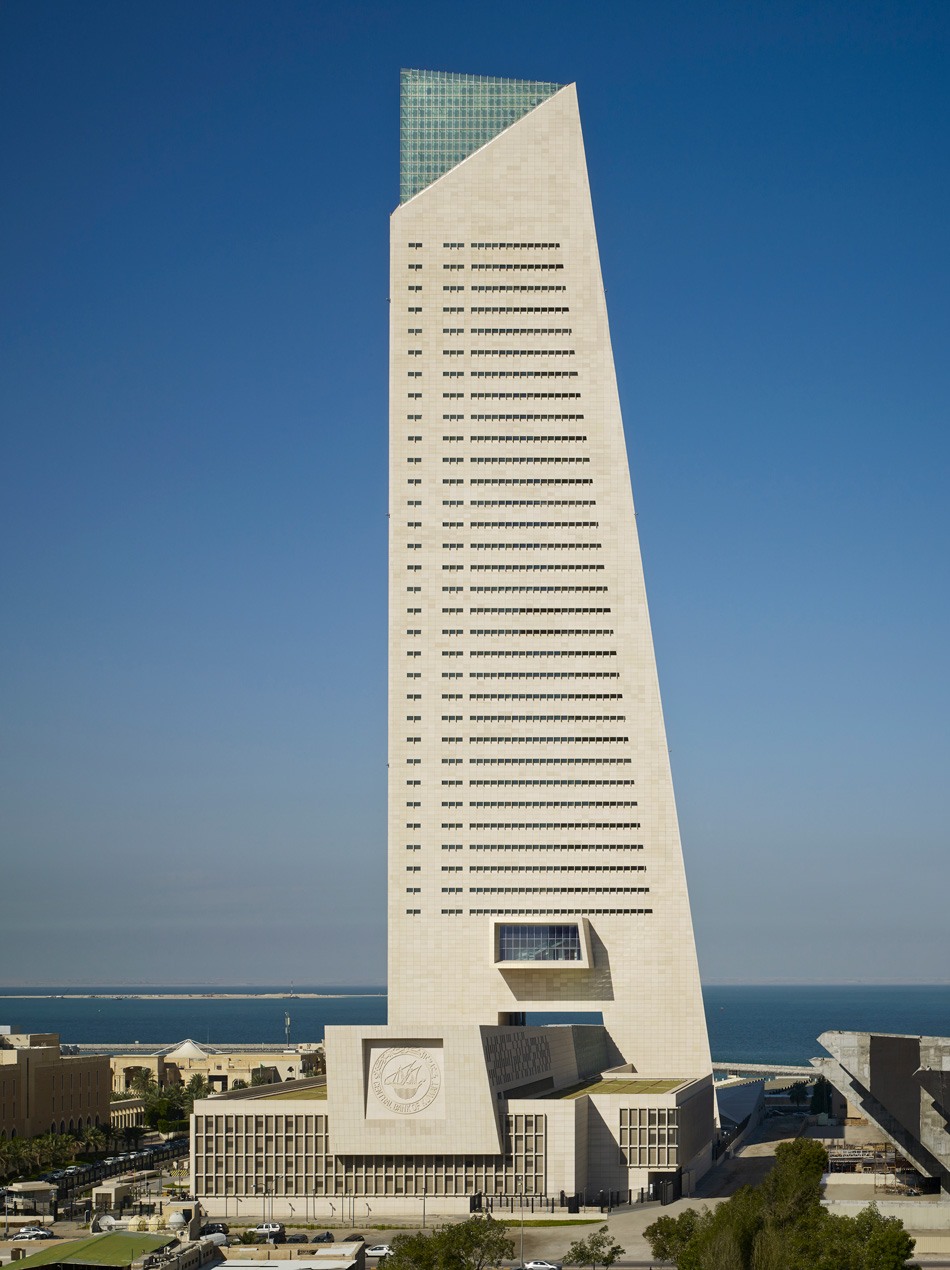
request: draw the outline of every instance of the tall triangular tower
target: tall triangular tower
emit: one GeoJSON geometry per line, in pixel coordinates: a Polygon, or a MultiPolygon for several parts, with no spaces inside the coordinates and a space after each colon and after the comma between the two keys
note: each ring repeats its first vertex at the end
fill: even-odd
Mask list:
{"type": "Polygon", "coordinates": [[[390,1022],[517,1023],[532,1011],[601,1013],[616,1053],[637,1069],[693,1075],[710,1070],[709,1050],[577,102],[574,86],[406,70],[401,81],[401,202],[391,226],[390,1022]]]}
{"type": "Polygon", "coordinates": [[[288,1093],[262,1091],[196,1103],[192,1141],[194,1192],[209,1212],[266,1191],[280,1216],[312,1203],[313,1218],[337,1223],[356,1203],[414,1224],[420,1211],[465,1216],[471,1211],[574,1210],[598,1197],[674,1199],[708,1169],[713,1155],[714,1097],[704,1015],[575,90],[573,86],[407,71],[402,76],[402,201],[391,219],[389,871],[389,1024],[326,1028],[326,1082],[288,1093]],[[571,1013],[568,1024],[541,1025],[544,1012],[571,1013]]]}

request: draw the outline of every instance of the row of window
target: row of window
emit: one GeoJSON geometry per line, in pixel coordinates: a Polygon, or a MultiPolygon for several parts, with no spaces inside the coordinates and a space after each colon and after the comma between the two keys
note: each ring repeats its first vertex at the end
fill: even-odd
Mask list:
{"type": "MultiPolygon", "coordinates": [[[[576,355],[575,350],[551,349],[470,349],[470,356],[493,356],[516,357],[532,356],[563,357],[576,355]]],[[[464,355],[464,350],[443,350],[443,355],[464,355]]]]}
{"type": "MultiPolygon", "coordinates": [[[[596,736],[562,737],[548,736],[532,737],[528,736],[520,737],[483,737],[478,736],[468,738],[471,744],[496,744],[507,745],[536,744],[540,745],[555,744],[576,744],[581,745],[592,744],[629,743],[629,736],[596,736]]],[[[442,738],[443,741],[460,741],[462,738],[442,738]]]]}
{"type": "MultiPolygon", "coordinates": [[[[468,830],[495,831],[563,831],[586,830],[613,831],[632,829],[640,829],[640,822],[589,822],[469,822],[468,830]]],[[[450,827],[461,828],[461,825],[450,826],[442,825],[442,828],[450,827]]]]}
{"type": "MultiPolygon", "coordinates": [[[[482,671],[473,671],[467,676],[472,679],[619,679],[619,672],[611,671],[482,671]]],[[[461,677],[460,674],[453,677],[461,677]]]]}
{"type": "Polygon", "coordinates": [[[478,915],[507,916],[511,915],[532,916],[563,915],[589,916],[604,915],[649,915],[653,912],[652,908],[602,908],[586,907],[582,909],[576,908],[549,908],[537,909],[515,908],[469,908],[469,915],[478,915]]]}
{"type": "MultiPolygon", "coordinates": [[[[536,305],[530,306],[518,305],[496,306],[474,305],[470,307],[470,313],[539,313],[570,313],[570,307],[565,305],[552,306],[548,305],[536,305]]],[[[464,312],[464,306],[459,306],[453,311],[464,312]]],[[[443,312],[451,311],[443,307],[443,312]]]]}
{"type": "MultiPolygon", "coordinates": [[[[524,293],[529,292],[533,293],[548,292],[564,292],[568,289],[562,284],[535,285],[499,284],[473,284],[470,289],[474,292],[486,293],[491,292],[517,292],[524,293]]],[[[443,290],[463,291],[465,286],[457,286],[450,288],[443,285],[443,290]]]]}
{"type": "MultiPolygon", "coordinates": [[[[558,722],[626,722],[626,716],[618,715],[582,714],[558,714],[554,715],[518,714],[473,714],[469,716],[469,722],[535,722],[539,723],[558,722]]],[[[461,716],[451,716],[455,718],[461,718],[461,716]]]]}
{"type": "Polygon", "coordinates": [[[473,242],[469,245],[474,249],[560,249],[561,245],[559,242],[539,243],[523,242],[473,242]]]}
{"type": "MultiPolygon", "coordinates": [[[[572,328],[521,328],[471,327],[469,333],[475,335],[488,335],[511,336],[533,335],[544,336],[559,335],[569,336],[573,334],[572,328]]],[[[458,334],[464,333],[464,329],[450,330],[443,329],[443,334],[449,333],[458,334]]]]}
{"type": "MultiPolygon", "coordinates": [[[[551,455],[547,456],[537,455],[501,455],[489,457],[482,455],[471,455],[468,461],[472,464],[589,464],[590,460],[582,455],[551,455]]],[[[453,462],[464,464],[466,458],[443,458],[442,463],[453,462]]],[[[512,481],[499,482],[498,484],[517,484],[512,481]]],[[[479,484],[472,480],[472,485],[479,484]]]]}
{"type": "MultiPolygon", "coordinates": [[[[628,757],[580,757],[572,755],[557,757],[495,757],[489,758],[473,757],[468,760],[471,765],[556,765],[568,764],[573,765],[628,765],[632,763],[632,759],[628,757]]],[[[442,760],[448,762],[459,763],[464,760],[442,760]]]]}
{"type": "Polygon", "coordinates": [[[525,657],[574,658],[615,657],[618,653],[614,650],[593,649],[579,650],[561,650],[541,649],[529,650],[517,649],[495,650],[476,649],[468,651],[471,658],[491,658],[504,657],[521,658],[525,657]]]}
{"type": "Polygon", "coordinates": [[[515,564],[494,563],[490,564],[471,564],[469,567],[472,572],[483,571],[603,571],[606,566],[599,563],[530,564],[515,564]]]}
{"type": "MultiPolygon", "coordinates": [[[[650,887],[596,886],[573,887],[547,886],[468,886],[468,894],[611,894],[646,894],[650,892],[650,887]]],[[[442,887],[443,892],[451,891],[462,892],[465,888],[452,888],[442,887]]]]}
{"type": "Polygon", "coordinates": [[[521,520],[491,520],[487,521],[479,520],[470,520],[469,529],[556,529],[571,528],[596,529],[600,528],[600,522],[592,520],[575,521],[567,520],[543,521],[521,520]]]}
{"type": "MultiPolygon", "coordinates": [[[[592,478],[581,477],[559,478],[552,477],[536,478],[478,478],[474,477],[469,481],[472,486],[498,485],[511,486],[586,486],[594,484],[592,478]]],[[[464,484],[464,480],[447,481],[443,480],[443,484],[464,484]]]]}
{"type": "MultiPolygon", "coordinates": [[[[472,434],[468,440],[473,443],[497,442],[502,443],[585,443],[589,438],[585,435],[526,435],[472,434]]],[[[553,420],[567,420],[583,418],[582,416],[560,415],[545,416],[553,420]]],[[[511,419],[523,418],[525,420],[546,418],[536,414],[535,416],[505,416],[511,419]]],[[[464,437],[442,437],[443,441],[463,441],[464,437]]],[[[473,416],[473,419],[487,419],[489,416],[473,416]]]]}
{"type": "MultiPolygon", "coordinates": [[[[538,801],[526,800],[473,800],[468,803],[470,808],[620,808],[638,807],[638,802],[634,800],[542,800],[538,801]]],[[[461,806],[461,803],[452,804],[443,802],[442,807],[453,805],[461,806]]]]}
{"type": "MultiPolygon", "coordinates": [[[[636,782],[632,779],[617,778],[613,779],[603,779],[586,777],[582,779],[556,779],[518,779],[514,778],[502,779],[470,779],[468,783],[470,787],[613,787],[633,786],[636,782]]],[[[463,781],[443,781],[442,785],[455,784],[461,785],[463,781]]]]}
{"type": "MultiPolygon", "coordinates": [[[[482,593],[509,594],[518,593],[547,594],[604,593],[608,591],[608,587],[604,585],[472,585],[468,588],[471,593],[482,593]]],[[[443,587],[443,591],[452,589],[464,592],[464,587],[449,588],[443,587]]]]}
{"type": "MultiPolygon", "coordinates": [[[[467,544],[471,550],[556,550],[560,551],[589,550],[600,550],[603,544],[591,542],[548,543],[492,542],[474,542],[467,544]]],[[[465,544],[452,544],[454,549],[462,548],[465,544]]],[[[442,543],[444,549],[450,545],[442,543]]]]}
{"type": "Polygon", "coordinates": [[[489,262],[474,262],[469,267],[474,271],[563,271],[565,266],[562,262],[523,262],[511,263],[489,262]]]}
{"type": "MultiPolygon", "coordinates": [[[[617,873],[646,872],[646,866],[641,864],[610,864],[558,865],[557,864],[503,864],[467,865],[469,873],[546,873],[556,872],[601,873],[606,872],[617,873]]],[[[466,866],[442,866],[444,870],[450,868],[458,870],[466,866]]]]}
{"type": "MultiPolygon", "coordinates": [[[[489,844],[477,843],[469,843],[469,849],[475,851],[557,851],[561,850],[578,851],[643,851],[643,844],[621,843],[596,843],[584,842],[582,843],[494,843],[489,844]]],[[[442,849],[451,849],[446,844],[442,844],[442,849]]],[[[460,845],[453,849],[461,849],[460,845]]]]}
{"type": "MultiPolygon", "coordinates": [[[[597,505],[595,499],[470,499],[469,506],[475,508],[508,507],[593,507],[597,505]]],[[[464,505],[464,500],[454,500],[457,505],[464,505]]],[[[447,505],[447,500],[443,500],[443,506],[447,505]]],[[[606,591],[606,586],[598,589],[606,591]]]]}

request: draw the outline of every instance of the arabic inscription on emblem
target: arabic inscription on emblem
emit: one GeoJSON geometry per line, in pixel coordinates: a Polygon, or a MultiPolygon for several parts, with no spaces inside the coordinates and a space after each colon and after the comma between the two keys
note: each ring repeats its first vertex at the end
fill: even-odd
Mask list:
{"type": "Polygon", "coordinates": [[[394,1048],[383,1051],[376,1059],[371,1069],[371,1087],[376,1098],[386,1109],[401,1115],[414,1115],[424,1110],[434,1102],[440,1090],[442,1081],[440,1067],[434,1056],[426,1050],[415,1048],[394,1048]]]}

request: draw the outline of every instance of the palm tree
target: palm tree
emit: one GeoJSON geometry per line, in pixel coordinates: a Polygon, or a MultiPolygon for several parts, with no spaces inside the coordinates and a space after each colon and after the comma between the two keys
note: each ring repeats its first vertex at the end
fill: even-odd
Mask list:
{"type": "Polygon", "coordinates": [[[155,1076],[151,1071],[144,1069],[138,1069],[131,1079],[130,1086],[135,1095],[147,1100],[157,1092],[158,1088],[155,1076]]]}
{"type": "Polygon", "coordinates": [[[24,1170],[24,1159],[23,1144],[21,1139],[13,1138],[0,1140],[0,1178],[14,1177],[24,1170]]]}
{"type": "Polygon", "coordinates": [[[186,1099],[185,1106],[185,1114],[190,1114],[195,1100],[208,1097],[211,1091],[210,1083],[201,1074],[195,1073],[185,1088],[186,1099]]]}
{"type": "Polygon", "coordinates": [[[94,1155],[100,1155],[104,1152],[106,1144],[106,1136],[102,1129],[98,1126],[88,1126],[83,1133],[83,1141],[88,1151],[94,1155]]]}
{"type": "Polygon", "coordinates": [[[110,1120],[106,1125],[102,1127],[105,1136],[107,1149],[110,1145],[117,1149],[121,1139],[122,1132],[120,1128],[110,1120]]]}

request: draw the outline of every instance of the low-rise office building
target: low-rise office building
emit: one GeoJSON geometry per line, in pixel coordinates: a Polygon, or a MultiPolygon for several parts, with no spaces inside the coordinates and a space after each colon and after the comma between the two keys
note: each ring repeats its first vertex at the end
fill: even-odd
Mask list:
{"type": "Polygon", "coordinates": [[[425,1196],[433,1212],[468,1212],[472,1199],[488,1208],[522,1201],[538,1205],[576,1195],[582,1203],[611,1195],[616,1200],[688,1190],[709,1166],[713,1093],[711,1077],[635,1074],[627,1064],[610,1070],[600,1027],[535,1027],[448,1028],[424,1049],[392,1046],[384,1028],[328,1029],[333,1087],[308,1081],[279,1091],[259,1089],[196,1102],[192,1122],[192,1189],[207,1211],[219,1215],[265,1196],[276,1216],[312,1202],[314,1219],[345,1219],[355,1198],[385,1199],[387,1213],[415,1214],[425,1196]],[[365,1102],[364,1068],[383,1095],[365,1102]],[[411,1086],[420,1108],[406,1116],[404,1095],[411,1086]]]}
{"type": "Polygon", "coordinates": [[[110,1084],[109,1060],[103,1056],[62,1054],[59,1035],[16,1032],[10,1026],[0,1026],[0,1138],[29,1137],[47,1133],[79,1132],[88,1127],[109,1122],[110,1084]]]}

